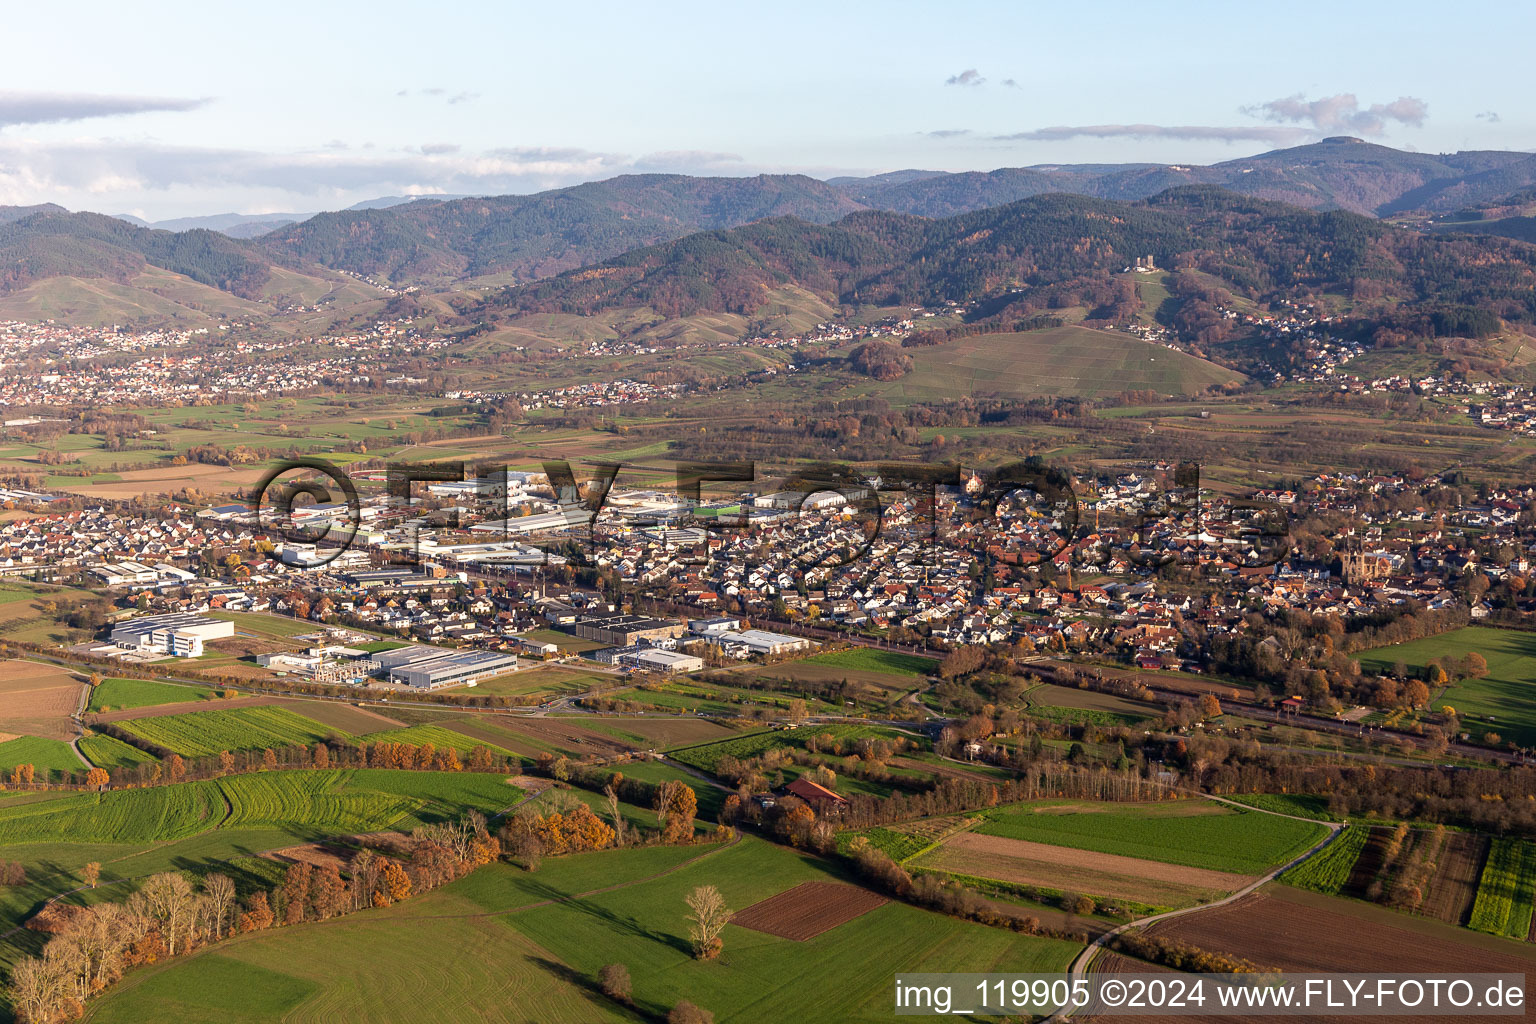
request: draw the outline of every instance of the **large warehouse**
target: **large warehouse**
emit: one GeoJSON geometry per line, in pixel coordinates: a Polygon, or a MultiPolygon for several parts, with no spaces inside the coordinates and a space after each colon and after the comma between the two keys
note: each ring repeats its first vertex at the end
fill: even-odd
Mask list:
{"type": "Polygon", "coordinates": [[[386,673],[388,681],[422,689],[435,689],[453,686],[470,685],[491,677],[515,671],[519,665],[516,654],[488,651],[458,651],[421,645],[415,645],[374,653],[371,658],[374,669],[386,673]]]}
{"type": "Polygon", "coordinates": [[[174,613],[139,617],[114,625],[110,635],[111,642],[120,648],[192,658],[202,656],[204,641],[232,637],[235,630],[234,623],[190,613],[174,613]]]}
{"type": "Polygon", "coordinates": [[[682,622],[651,618],[637,615],[616,613],[582,617],[568,628],[578,636],[618,647],[633,646],[643,641],[654,643],[663,640],[676,638],[688,630],[682,622]]]}

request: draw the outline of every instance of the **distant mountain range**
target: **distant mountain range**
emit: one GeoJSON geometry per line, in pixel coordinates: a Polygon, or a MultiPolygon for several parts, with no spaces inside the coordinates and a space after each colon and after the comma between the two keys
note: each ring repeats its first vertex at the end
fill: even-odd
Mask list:
{"type": "MultiPolygon", "coordinates": [[[[974,296],[1002,285],[1035,287],[1068,271],[1090,273],[1143,252],[1164,257],[1230,241],[1248,250],[1256,242],[1213,231],[1213,222],[1170,212],[1190,207],[1190,195],[1225,195],[1290,204],[1244,215],[1251,225],[1287,223],[1303,209],[1350,211],[1351,238],[1368,238],[1384,259],[1401,246],[1382,244],[1392,230],[1374,218],[1401,217],[1436,234],[1452,230],[1532,238],[1520,194],[1536,186],[1536,155],[1512,152],[1410,154],[1348,137],[1211,165],[1053,165],[968,173],[910,170],[827,181],[796,175],[717,177],[631,175],[525,196],[384,198],[321,214],[220,215],[146,224],[53,206],[0,207],[0,295],[58,276],[127,282],[147,264],[241,297],[285,292],[275,269],[323,275],[326,269],[432,290],[520,285],[511,295],[542,306],[585,307],[625,296],[671,310],[741,307],[765,276],[794,280],[826,296],[935,298],[947,289],[974,296]],[[1084,210],[1146,224],[1150,234],[1102,238],[1084,210]],[[1087,264],[1068,246],[1037,235],[1047,229],[1102,249],[1087,264]],[[561,274],[592,266],[601,269],[580,286],[561,274]],[[987,234],[968,242],[945,234],[960,225],[987,234]],[[722,247],[739,246],[746,264],[735,266],[722,247]],[[1134,205],[1094,207],[1066,201],[1074,194],[1083,200],[1134,205]],[[1018,251],[993,250],[1005,237],[1026,246],[1018,251]],[[696,260],[690,272],[665,268],[696,260]]],[[[1404,287],[1413,273],[1361,263],[1353,268],[1368,277],[1385,274],[1404,287]]],[[[1248,271],[1268,280],[1284,259],[1259,253],[1248,271]]],[[[1316,254],[1328,270],[1349,263],[1335,250],[1316,254]]]]}
{"type": "MultiPolygon", "coordinates": [[[[121,213],[113,216],[137,226],[175,232],[200,229],[216,231],[234,238],[248,239],[259,237],[283,226],[314,218],[318,213],[296,213],[238,214],[232,213],[176,218],[151,222],[131,214],[121,213]]],[[[441,202],[469,198],[463,195],[434,195],[430,196],[403,196],[381,197],[360,202],[346,208],[350,211],[384,209],[415,202],[441,202]]]]}
{"type": "Polygon", "coordinates": [[[938,305],[950,300],[980,303],[980,317],[1024,317],[1066,306],[1112,309],[1135,284],[1120,271],[1148,255],[1202,292],[1219,287],[1251,298],[1350,295],[1362,313],[1397,306],[1473,306],[1511,319],[1536,320],[1536,247],[1500,238],[1432,236],[1345,211],[1310,211],[1209,186],[1185,186],[1132,202],[1052,193],[937,220],[883,211],[861,211],[827,226],[783,217],[646,247],[542,281],[503,290],[465,313],[486,318],[508,310],[589,314],[612,308],[649,307],[674,318],[716,312],[751,314],[776,290],[792,284],[838,303],[884,305],[938,305]]]}

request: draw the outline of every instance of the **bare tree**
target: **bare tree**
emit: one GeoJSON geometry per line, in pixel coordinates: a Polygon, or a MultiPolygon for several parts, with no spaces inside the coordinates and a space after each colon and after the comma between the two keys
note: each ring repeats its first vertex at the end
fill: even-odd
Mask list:
{"type": "Polygon", "coordinates": [[[613,786],[609,785],[604,789],[610,821],[615,834],[615,845],[621,847],[626,845],[626,834],[627,824],[621,812],[619,797],[613,786]]]}
{"type": "Polygon", "coordinates": [[[719,936],[733,912],[725,906],[723,897],[714,885],[696,887],[686,898],[687,905],[693,912],[688,919],[690,923],[690,937],[693,942],[695,954],[699,959],[711,959],[717,956],[723,947],[719,936]]]}
{"type": "Polygon", "coordinates": [[[210,874],[203,879],[203,890],[207,903],[208,914],[213,925],[213,936],[215,940],[222,938],[224,928],[229,919],[236,902],[236,890],[233,881],[226,876],[219,874],[210,874]]]}
{"type": "Polygon", "coordinates": [[[190,882],[180,872],[168,872],[151,876],[133,899],[142,902],[144,912],[159,926],[170,956],[176,956],[179,940],[191,927],[196,894],[190,882]]]}

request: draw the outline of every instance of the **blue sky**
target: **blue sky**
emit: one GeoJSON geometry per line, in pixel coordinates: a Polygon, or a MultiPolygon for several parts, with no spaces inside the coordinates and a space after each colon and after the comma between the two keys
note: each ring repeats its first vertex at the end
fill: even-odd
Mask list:
{"type": "Polygon", "coordinates": [[[0,68],[0,205],[40,202],[159,218],[213,212],[310,211],[388,194],[525,192],[636,171],[736,174],[795,171],[824,176],[914,167],[960,170],[1071,162],[1208,163],[1343,133],[1416,150],[1536,149],[1524,71],[1536,10],[1526,5],[1338,3],[1238,4],[818,3],[367,4],[311,1],[236,6],[204,3],[9,5],[4,21],[5,63],[0,68]]]}

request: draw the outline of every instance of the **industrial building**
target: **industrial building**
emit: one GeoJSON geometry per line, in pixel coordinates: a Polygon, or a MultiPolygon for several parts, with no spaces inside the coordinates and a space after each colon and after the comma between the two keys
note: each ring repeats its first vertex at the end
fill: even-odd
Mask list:
{"type": "Polygon", "coordinates": [[[435,689],[463,685],[472,685],[482,680],[515,671],[518,667],[518,657],[513,654],[489,651],[459,651],[420,645],[414,645],[375,653],[370,660],[375,671],[384,673],[389,681],[420,689],[435,689]]]}
{"type": "Polygon", "coordinates": [[[706,634],[706,639],[717,644],[727,652],[749,656],[754,655],[774,655],[807,650],[815,646],[813,642],[805,638],[752,629],[743,631],[713,631],[706,634]]]}
{"type": "Polygon", "coordinates": [[[682,622],[652,618],[630,614],[607,614],[579,618],[567,628],[580,637],[619,647],[630,647],[645,641],[652,642],[674,639],[686,632],[687,628],[682,622]]]}
{"type": "Polygon", "coordinates": [[[204,641],[232,637],[235,630],[234,623],[189,613],[179,613],[138,617],[115,625],[110,634],[111,642],[119,648],[149,653],[167,654],[178,657],[196,658],[202,656],[204,641]]]}

